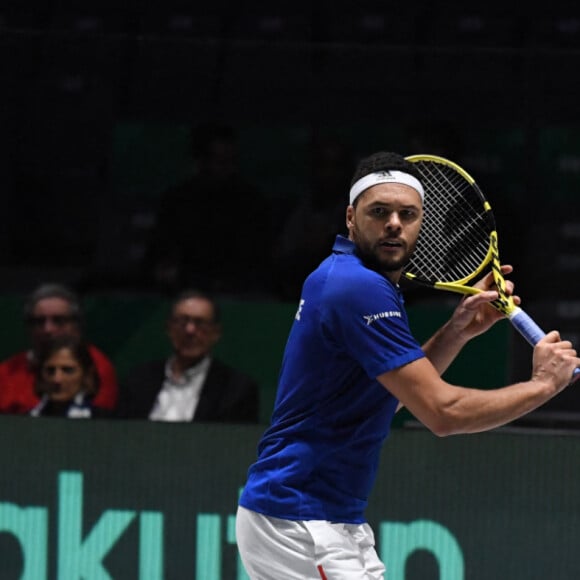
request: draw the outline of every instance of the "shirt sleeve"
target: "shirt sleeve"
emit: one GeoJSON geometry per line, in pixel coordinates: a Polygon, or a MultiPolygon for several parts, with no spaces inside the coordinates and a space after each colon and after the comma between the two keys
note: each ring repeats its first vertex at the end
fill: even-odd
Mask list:
{"type": "Polygon", "coordinates": [[[322,321],[326,336],[335,343],[335,347],[343,350],[346,355],[352,357],[362,366],[369,377],[373,378],[425,356],[418,342],[411,334],[402,296],[395,286],[377,273],[369,270],[363,277],[347,280],[327,300],[327,308],[323,314],[322,321]]]}

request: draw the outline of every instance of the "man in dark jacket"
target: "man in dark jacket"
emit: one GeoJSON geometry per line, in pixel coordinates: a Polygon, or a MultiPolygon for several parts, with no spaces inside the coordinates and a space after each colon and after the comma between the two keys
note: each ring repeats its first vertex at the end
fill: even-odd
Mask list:
{"type": "Polygon", "coordinates": [[[174,350],[169,358],[148,362],[131,371],[121,386],[118,414],[120,418],[178,421],[248,423],[257,423],[259,419],[259,387],[255,380],[212,357],[212,350],[221,337],[221,328],[219,307],[213,298],[207,294],[196,290],[188,290],[180,294],[172,304],[167,322],[167,334],[174,350]]]}

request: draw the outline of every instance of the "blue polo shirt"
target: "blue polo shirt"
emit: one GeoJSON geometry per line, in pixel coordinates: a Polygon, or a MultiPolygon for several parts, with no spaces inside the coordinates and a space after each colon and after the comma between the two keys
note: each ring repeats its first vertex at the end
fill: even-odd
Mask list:
{"type": "Polygon", "coordinates": [[[398,402],[375,378],[380,375],[426,355],[410,332],[402,296],[398,288],[382,275],[366,267],[356,254],[354,244],[342,236],[338,236],[331,254],[305,281],[301,298],[285,349],[271,425],[265,432],[259,444],[257,461],[251,466],[239,505],[273,517],[295,520],[319,519],[347,523],[361,523],[378,467],[381,447],[388,434],[398,402]]]}

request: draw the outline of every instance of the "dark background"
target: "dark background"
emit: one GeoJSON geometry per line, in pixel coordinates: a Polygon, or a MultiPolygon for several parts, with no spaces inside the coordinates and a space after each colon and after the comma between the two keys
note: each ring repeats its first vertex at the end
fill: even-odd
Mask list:
{"type": "MultiPolygon", "coordinates": [[[[380,147],[410,153],[443,151],[465,165],[484,187],[500,213],[505,199],[518,204],[525,228],[517,232],[532,257],[529,271],[539,267],[546,279],[562,257],[549,253],[563,233],[549,226],[574,218],[578,208],[579,132],[580,8],[574,2],[553,2],[523,9],[502,3],[408,3],[377,1],[214,2],[206,4],[181,0],[138,2],[4,0],[0,8],[0,181],[4,206],[0,261],[4,267],[49,267],[90,269],[104,259],[102,251],[118,241],[118,251],[129,260],[125,226],[139,210],[154,210],[160,185],[177,179],[175,158],[180,155],[179,129],[212,119],[227,122],[240,132],[248,176],[285,200],[309,160],[288,155],[291,143],[313,129],[329,129],[351,143],[359,156],[380,147]],[[157,190],[129,186],[128,168],[133,141],[156,143],[165,127],[165,147],[155,150],[134,169],[133,180],[144,172],[157,175],[157,190]],[[135,136],[135,127],[149,127],[149,134],[135,136]]],[[[511,237],[511,219],[500,216],[500,235],[511,237]]],[[[16,276],[4,278],[5,285],[19,284],[16,276]]]]}
{"type": "MultiPolygon", "coordinates": [[[[350,145],[357,158],[381,148],[407,154],[423,152],[445,154],[469,169],[488,195],[496,212],[503,260],[516,265],[518,287],[528,310],[548,328],[559,327],[579,345],[577,283],[580,266],[580,201],[578,193],[580,166],[580,6],[574,2],[551,2],[532,7],[493,1],[483,3],[302,0],[246,3],[221,0],[206,4],[181,0],[138,2],[4,0],[0,6],[0,185],[2,208],[0,235],[0,293],[23,293],[47,278],[68,282],[84,292],[147,291],[137,275],[155,218],[160,193],[190,171],[188,131],[199,122],[214,121],[230,124],[239,133],[244,173],[264,190],[281,221],[306,184],[309,162],[307,143],[313,132],[329,132],[350,145]]],[[[515,347],[514,370],[528,368],[529,348],[520,342],[515,347]]],[[[244,230],[239,231],[235,242],[243,244],[244,230]]],[[[280,299],[264,287],[265,298],[280,299]]]]}

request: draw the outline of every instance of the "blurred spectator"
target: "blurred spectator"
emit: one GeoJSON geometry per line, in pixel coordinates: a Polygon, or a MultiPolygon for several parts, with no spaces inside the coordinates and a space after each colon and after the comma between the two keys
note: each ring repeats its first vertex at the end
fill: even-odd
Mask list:
{"type": "Polygon", "coordinates": [[[42,344],[37,353],[37,364],[35,368],[35,392],[41,401],[31,410],[30,415],[36,417],[44,416],[74,418],[94,418],[111,416],[112,412],[103,410],[93,406],[92,402],[99,388],[99,379],[89,347],[79,336],[67,335],[62,335],[50,339],[42,344]]]}
{"type": "Polygon", "coordinates": [[[256,423],[259,419],[259,387],[254,380],[213,357],[212,350],[221,338],[220,312],[217,303],[206,293],[196,290],[187,290],[180,294],[172,303],[166,329],[173,351],[170,357],[145,363],[132,371],[121,385],[118,416],[124,418],[169,421],[223,422],[256,423]]]}
{"type": "MultiPolygon", "coordinates": [[[[48,283],[41,285],[33,291],[26,301],[24,308],[24,318],[29,331],[30,349],[15,354],[0,363],[0,413],[27,414],[38,405],[39,399],[35,391],[35,368],[40,350],[45,343],[57,336],[70,335],[78,337],[82,336],[82,315],[80,303],[75,293],[64,285],[48,283]]],[[[101,386],[94,400],[94,406],[110,410],[115,409],[118,393],[118,386],[115,369],[107,356],[91,343],[88,348],[95,365],[101,386]]]]}
{"type": "Polygon", "coordinates": [[[193,286],[214,293],[253,293],[262,291],[267,270],[268,249],[270,242],[270,223],[267,206],[257,188],[242,175],[239,163],[239,146],[236,132],[229,126],[210,123],[195,128],[192,132],[192,152],[196,167],[195,174],[186,182],[174,186],[162,194],[156,217],[156,225],[152,234],[144,265],[145,277],[152,277],[151,282],[155,289],[174,293],[180,289],[193,286]]]}
{"type": "Polygon", "coordinates": [[[310,151],[310,180],[308,192],[297,201],[284,222],[273,251],[273,268],[275,280],[275,293],[283,299],[295,300],[299,298],[302,285],[306,277],[326,256],[337,234],[346,231],[345,199],[347,199],[351,176],[354,170],[354,159],[350,146],[336,137],[327,135],[314,135],[310,151]]]}

